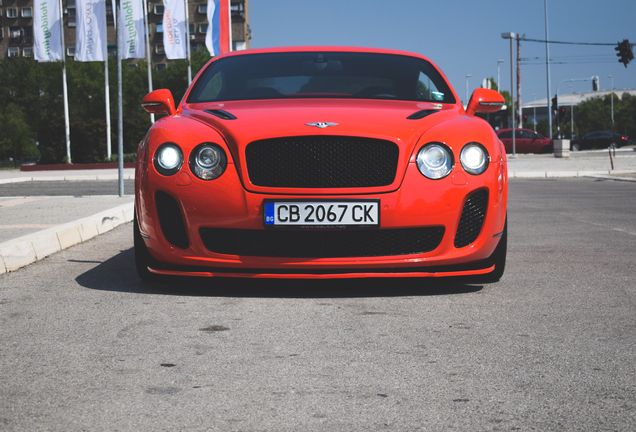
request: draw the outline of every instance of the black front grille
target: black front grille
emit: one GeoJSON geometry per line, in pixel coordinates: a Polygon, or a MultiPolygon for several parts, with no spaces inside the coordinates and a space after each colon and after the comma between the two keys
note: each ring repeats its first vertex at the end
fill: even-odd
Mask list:
{"type": "Polygon", "coordinates": [[[300,136],[269,139],[251,142],[246,148],[246,158],[249,177],[252,184],[264,187],[309,188],[342,188],[387,186],[393,183],[396,175],[399,152],[398,146],[392,142],[384,140],[355,137],[331,136],[300,136]]]}
{"type": "Polygon", "coordinates": [[[162,232],[167,241],[179,248],[186,249],[190,246],[184,222],[179,205],[173,197],[167,193],[158,190],[155,195],[157,212],[162,232]]]}
{"type": "Polygon", "coordinates": [[[263,230],[200,228],[200,235],[205,247],[212,252],[222,254],[246,256],[298,258],[335,258],[406,255],[430,252],[437,248],[443,238],[445,229],[440,226],[402,229],[356,230],[263,230]]]}
{"type": "Polygon", "coordinates": [[[484,189],[476,192],[467,199],[462,211],[454,243],[456,248],[467,246],[476,240],[480,233],[486,213],[488,202],[488,190],[484,189]]]}

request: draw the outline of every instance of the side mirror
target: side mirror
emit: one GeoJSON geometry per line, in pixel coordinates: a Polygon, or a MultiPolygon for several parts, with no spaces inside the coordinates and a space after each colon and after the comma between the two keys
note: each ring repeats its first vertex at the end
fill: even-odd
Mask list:
{"type": "Polygon", "coordinates": [[[495,90],[480,88],[474,91],[468,104],[467,109],[467,114],[472,117],[476,113],[491,113],[498,112],[505,103],[503,96],[495,90]]]}
{"type": "Polygon", "coordinates": [[[173,97],[169,89],[159,89],[147,94],[142,100],[141,106],[150,114],[166,114],[170,116],[174,115],[176,111],[173,97]]]}

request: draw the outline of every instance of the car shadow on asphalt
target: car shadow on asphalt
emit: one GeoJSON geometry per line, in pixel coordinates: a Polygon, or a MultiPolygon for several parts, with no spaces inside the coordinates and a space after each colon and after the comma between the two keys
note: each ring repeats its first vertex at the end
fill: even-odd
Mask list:
{"type": "Polygon", "coordinates": [[[147,283],[140,280],[136,272],[134,262],[134,248],[122,251],[110,259],[75,278],[77,283],[86,288],[97,290],[146,294],[189,296],[272,298],[330,298],[430,296],[474,293],[483,289],[483,285],[466,283],[460,279],[450,278],[439,279],[435,278],[372,278],[315,280],[295,279],[277,279],[207,278],[183,277],[170,276],[162,278],[160,282],[147,283]]]}

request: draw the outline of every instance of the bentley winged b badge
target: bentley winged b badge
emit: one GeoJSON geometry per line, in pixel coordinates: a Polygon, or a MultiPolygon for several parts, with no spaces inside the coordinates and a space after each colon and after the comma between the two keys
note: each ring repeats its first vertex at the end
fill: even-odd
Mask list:
{"type": "Polygon", "coordinates": [[[338,124],[339,123],[323,122],[316,122],[314,123],[306,123],[307,126],[314,126],[320,128],[324,128],[332,126],[337,126],[338,124]]]}

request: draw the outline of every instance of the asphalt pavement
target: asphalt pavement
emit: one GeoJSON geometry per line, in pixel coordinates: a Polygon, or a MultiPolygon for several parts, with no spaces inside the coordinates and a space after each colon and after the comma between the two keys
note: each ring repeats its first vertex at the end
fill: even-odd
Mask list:
{"type": "MultiPolygon", "coordinates": [[[[56,252],[95,237],[123,223],[132,221],[134,196],[132,191],[133,169],[124,169],[125,193],[121,198],[118,194],[118,169],[47,171],[25,171],[14,170],[0,170],[0,274],[9,271],[13,271],[56,252]]],[[[508,155],[509,178],[546,178],[591,177],[622,181],[636,181],[636,148],[620,148],[611,158],[608,150],[594,151],[570,152],[569,157],[557,158],[550,154],[533,155],[535,154],[508,155]]]]}

